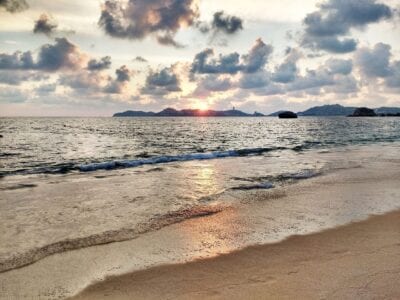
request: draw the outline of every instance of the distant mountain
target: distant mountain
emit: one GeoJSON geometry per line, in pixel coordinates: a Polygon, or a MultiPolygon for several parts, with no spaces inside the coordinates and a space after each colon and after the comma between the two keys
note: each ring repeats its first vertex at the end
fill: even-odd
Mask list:
{"type": "Polygon", "coordinates": [[[270,114],[267,116],[272,116],[276,117],[280,115],[278,114],[280,114],[286,111],[284,110],[280,110],[278,111],[270,114]]]}
{"type": "Polygon", "coordinates": [[[128,110],[128,111],[123,112],[114,114],[113,117],[151,117],[155,115],[155,113],[153,112],[135,111],[128,110]]]}
{"type": "MultiPolygon", "coordinates": [[[[261,117],[265,115],[257,112],[250,114],[235,109],[222,111],[210,110],[189,109],[177,110],[173,108],[167,108],[159,112],[129,111],[114,114],[113,117],[261,117]]],[[[298,116],[347,116],[352,115],[357,108],[355,107],[347,107],[337,104],[332,105],[326,105],[313,107],[298,113],[298,116]]],[[[393,115],[400,114],[400,108],[394,107],[381,107],[373,109],[377,115],[393,115]]],[[[284,111],[281,110],[268,115],[276,117],[284,111]]]]}
{"type": "Polygon", "coordinates": [[[375,109],[375,113],[380,114],[399,114],[400,112],[400,108],[394,107],[382,107],[375,109]]]}
{"type": "Polygon", "coordinates": [[[345,107],[338,104],[333,104],[335,105],[325,105],[321,106],[313,107],[305,111],[301,112],[298,113],[299,116],[345,116],[350,115],[355,111],[356,107],[345,107]]]}
{"type": "Polygon", "coordinates": [[[235,110],[235,109],[223,111],[207,110],[191,109],[177,110],[173,108],[167,108],[157,113],[153,112],[133,111],[126,111],[121,113],[117,113],[112,116],[115,117],[259,117],[264,116],[263,114],[256,112],[252,114],[245,113],[239,110],[235,110]]]}

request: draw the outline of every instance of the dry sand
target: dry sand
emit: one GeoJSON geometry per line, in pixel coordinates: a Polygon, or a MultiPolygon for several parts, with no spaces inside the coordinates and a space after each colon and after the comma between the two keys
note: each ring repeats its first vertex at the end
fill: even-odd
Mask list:
{"type": "Polygon", "coordinates": [[[253,247],[215,258],[184,264],[163,266],[116,277],[112,277],[89,287],[74,299],[224,299],[400,299],[400,211],[380,216],[376,216],[364,221],[306,236],[294,236],[280,243],[253,247]]]}

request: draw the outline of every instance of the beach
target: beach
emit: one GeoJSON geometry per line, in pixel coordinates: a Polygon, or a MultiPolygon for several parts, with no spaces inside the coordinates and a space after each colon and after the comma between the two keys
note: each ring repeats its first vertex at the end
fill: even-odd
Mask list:
{"type": "Polygon", "coordinates": [[[162,266],[107,279],[90,287],[73,299],[77,300],[90,299],[400,299],[400,288],[398,284],[400,280],[400,210],[386,215],[372,217],[368,220],[310,235],[291,237],[281,243],[252,247],[215,258],[183,264],[162,266]]]}
{"type": "MultiPolygon", "coordinates": [[[[299,163],[306,161],[318,167],[314,172],[304,171],[276,177],[275,186],[261,188],[243,180],[243,176],[261,167],[270,171],[273,166],[278,167],[283,155],[277,155],[278,162],[271,156],[234,158],[168,164],[155,172],[151,166],[139,170],[129,169],[36,178],[35,187],[21,187],[28,177],[3,179],[3,219],[8,221],[3,227],[1,287],[3,299],[63,299],[75,296],[88,299],[101,299],[104,295],[114,299],[176,298],[189,299],[199,297],[233,298],[248,295],[254,298],[288,298],[297,294],[305,298],[339,298],[356,293],[357,287],[366,285],[370,288],[359,289],[365,299],[381,296],[394,297],[398,291],[393,283],[397,282],[399,233],[398,215],[400,194],[399,184],[400,172],[397,144],[389,144],[307,152],[293,155],[299,163]],[[138,215],[145,219],[147,210],[154,213],[157,204],[169,204],[167,196],[160,202],[139,200],[133,201],[139,207],[133,212],[132,197],[140,197],[139,191],[130,183],[142,177],[141,185],[146,182],[147,173],[151,184],[158,180],[159,186],[176,181],[171,175],[185,177],[189,186],[196,187],[196,193],[212,189],[212,194],[173,210],[151,218],[146,222],[136,222],[138,215]],[[14,206],[19,211],[29,211],[29,219],[12,219],[14,206]],[[233,187],[220,192],[219,183],[235,182],[233,187]],[[237,186],[237,173],[231,173],[230,165],[242,174],[241,180],[237,186]],[[369,283],[377,273],[376,285],[369,283]],[[197,181],[189,181],[187,174],[191,174],[197,181]],[[11,205],[15,199],[19,199],[19,206],[11,205]],[[231,174],[220,178],[218,174],[231,174]],[[154,206],[142,206],[150,202],[154,206]],[[63,226],[69,220],[71,225],[63,226]],[[180,280],[186,277],[193,280],[180,280]]],[[[285,155],[283,162],[285,166],[292,159],[285,155]]],[[[166,196],[169,189],[160,189],[166,196]]],[[[186,189],[181,187],[176,191],[180,193],[186,189]]]]}
{"type": "Polygon", "coordinates": [[[223,1],[201,0],[128,0],[66,1],[0,0],[0,300],[25,300],[268,299],[352,299],[400,299],[400,0],[223,1]]]}

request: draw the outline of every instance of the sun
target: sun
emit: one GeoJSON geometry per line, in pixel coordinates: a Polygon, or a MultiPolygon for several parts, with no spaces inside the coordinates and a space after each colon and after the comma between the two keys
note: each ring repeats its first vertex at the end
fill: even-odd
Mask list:
{"type": "Polygon", "coordinates": [[[204,110],[204,111],[209,109],[208,103],[206,102],[197,102],[195,105],[195,109],[204,110]]]}

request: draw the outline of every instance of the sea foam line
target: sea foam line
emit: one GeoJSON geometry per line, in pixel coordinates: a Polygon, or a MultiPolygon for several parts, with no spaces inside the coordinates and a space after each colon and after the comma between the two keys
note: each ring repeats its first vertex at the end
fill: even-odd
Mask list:
{"type": "Polygon", "coordinates": [[[288,149],[283,147],[276,147],[274,148],[256,148],[236,150],[231,150],[218,152],[198,153],[186,154],[171,156],[160,156],[149,158],[133,160],[120,160],[97,163],[83,164],[78,166],[78,169],[83,172],[87,172],[99,170],[108,170],[120,168],[129,168],[136,167],[144,165],[157,164],[182,161],[203,160],[215,159],[217,158],[236,157],[243,156],[260,155],[267,152],[278,150],[283,150],[288,149]]]}
{"type": "Polygon", "coordinates": [[[54,254],[88,247],[116,242],[120,242],[133,239],[147,232],[159,230],[164,227],[190,219],[209,216],[221,212],[227,206],[217,205],[212,205],[208,206],[197,206],[170,212],[162,216],[153,218],[147,222],[138,224],[133,228],[122,228],[115,230],[110,230],[84,237],[80,237],[61,240],[57,242],[26,250],[20,253],[4,256],[0,258],[0,273],[8,271],[28,265],[54,254]]]}

